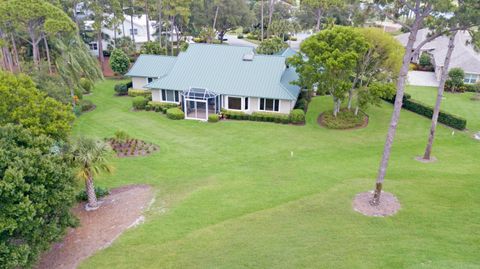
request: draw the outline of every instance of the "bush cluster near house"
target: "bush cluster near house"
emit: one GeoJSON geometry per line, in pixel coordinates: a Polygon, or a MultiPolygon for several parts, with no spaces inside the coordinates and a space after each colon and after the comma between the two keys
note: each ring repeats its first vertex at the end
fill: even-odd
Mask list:
{"type": "Polygon", "coordinates": [[[133,85],[133,83],[131,81],[127,83],[120,83],[115,85],[114,88],[116,95],[121,96],[128,95],[129,90],[133,85]]]}
{"type": "Polygon", "coordinates": [[[70,211],[75,199],[75,181],[74,174],[68,162],[68,156],[59,150],[52,150],[58,147],[56,142],[44,135],[36,133],[18,126],[8,125],[0,128],[0,252],[0,268],[30,268],[40,252],[48,249],[51,243],[58,240],[64,235],[66,228],[75,226],[76,221],[70,211]]]}
{"type": "Polygon", "coordinates": [[[214,123],[219,121],[219,115],[217,114],[210,114],[208,117],[208,122],[210,122],[214,123]]]}
{"type": "Polygon", "coordinates": [[[174,107],[174,108],[167,109],[166,114],[169,119],[175,120],[179,120],[184,119],[185,116],[183,111],[179,108],[178,107],[174,107]]]}
{"type": "Polygon", "coordinates": [[[347,109],[344,109],[342,113],[340,113],[335,117],[332,110],[324,112],[320,117],[320,124],[328,128],[333,129],[349,129],[359,127],[365,124],[367,117],[365,114],[361,113],[355,114],[354,112],[347,109]]]}
{"type": "Polygon", "coordinates": [[[144,110],[147,104],[148,100],[145,98],[141,96],[137,96],[132,99],[132,107],[136,110],[144,110]]]}
{"type": "Polygon", "coordinates": [[[130,88],[128,90],[128,96],[132,97],[141,96],[142,96],[150,100],[152,99],[151,92],[152,91],[144,90],[138,90],[130,88]]]}
{"type": "Polygon", "coordinates": [[[166,114],[166,111],[171,108],[178,107],[178,105],[173,103],[167,103],[150,101],[146,104],[145,110],[150,111],[161,112],[165,114],[166,114]]]}
{"type": "Polygon", "coordinates": [[[114,49],[111,54],[110,59],[110,65],[112,70],[116,73],[123,75],[128,71],[130,60],[128,56],[123,50],[119,49],[114,49]]]}
{"type": "Polygon", "coordinates": [[[260,44],[258,48],[256,49],[257,53],[261,54],[272,55],[280,52],[288,47],[288,46],[284,41],[277,37],[273,37],[273,38],[266,39],[262,42],[260,44]]]}

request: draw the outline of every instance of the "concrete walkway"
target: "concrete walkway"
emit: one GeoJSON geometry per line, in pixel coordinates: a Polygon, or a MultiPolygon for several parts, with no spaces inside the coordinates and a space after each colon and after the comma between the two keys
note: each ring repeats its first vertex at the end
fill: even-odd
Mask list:
{"type": "Polygon", "coordinates": [[[414,71],[409,71],[408,76],[408,83],[409,85],[418,86],[426,86],[437,87],[439,86],[439,82],[437,80],[434,72],[414,71]]]}

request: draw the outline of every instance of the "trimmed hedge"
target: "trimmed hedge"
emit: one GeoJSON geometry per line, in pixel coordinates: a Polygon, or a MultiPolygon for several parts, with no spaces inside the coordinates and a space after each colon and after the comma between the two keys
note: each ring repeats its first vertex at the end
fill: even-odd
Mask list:
{"type": "Polygon", "coordinates": [[[149,101],[146,106],[145,109],[148,111],[162,112],[164,114],[166,113],[168,109],[176,107],[178,107],[178,104],[171,103],[167,103],[159,102],[149,101]]]}
{"type": "Polygon", "coordinates": [[[167,118],[174,120],[179,120],[184,119],[185,114],[184,113],[180,108],[176,107],[172,108],[171,108],[166,111],[167,118]]]}
{"type": "Polygon", "coordinates": [[[146,105],[147,105],[147,101],[144,97],[140,96],[136,96],[138,97],[134,97],[132,101],[132,107],[137,110],[141,110],[145,109],[146,105]]]}
{"type": "Polygon", "coordinates": [[[210,114],[208,117],[208,122],[214,123],[219,121],[219,115],[215,114],[210,114]]]}
{"type": "MultiPolygon", "coordinates": [[[[403,108],[428,118],[432,118],[434,108],[411,98],[410,94],[405,94],[403,100],[403,104],[402,108],[403,108]]],[[[465,130],[467,122],[466,119],[460,117],[449,113],[440,111],[438,119],[438,122],[442,123],[450,127],[460,130],[465,130]]],[[[386,101],[394,103],[395,97],[386,101]]]]}
{"type": "Polygon", "coordinates": [[[287,114],[274,113],[264,112],[255,112],[250,115],[243,112],[238,111],[234,111],[226,110],[222,112],[227,119],[238,120],[243,120],[258,121],[271,122],[287,124],[290,123],[290,116],[287,114]]]}
{"type": "Polygon", "coordinates": [[[120,96],[127,95],[128,93],[129,87],[130,89],[133,85],[132,81],[127,83],[126,84],[124,83],[116,84],[114,87],[114,89],[117,95],[120,96]]]}
{"type": "Polygon", "coordinates": [[[294,109],[290,114],[290,121],[293,123],[297,124],[301,123],[305,123],[305,114],[304,110],[300,109],[294,109]]]}
{"type": "Polygon", "coordinates": [[[147,90],[140,90],[129,88],[128,91],[128,96],[133,97],[141,96],[146,98],[151,99],[151,91],[147,90]]]}

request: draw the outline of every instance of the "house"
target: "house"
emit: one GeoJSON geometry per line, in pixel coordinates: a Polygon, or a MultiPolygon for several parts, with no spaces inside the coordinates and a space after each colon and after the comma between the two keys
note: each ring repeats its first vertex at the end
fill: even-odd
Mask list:
{"type": "MultiPolygon", "coordinates": [[[[452,55],[449,70],[453,68],[459,68],[463,69],[465,73],[464,82],[468,84],[472,84],[480,82],[480,54],[476,51],[471,43],[471,35],[466,31],[461,31],[456,35],[455,42],[455,48],[452,55]]],[[[420,55],[423,53],[428,53],[431,57],[434,68],[437,81],[440,81],[442,71],[446,54],[448,49],[449,37],[447,36],[441,36],[423,46],[419,54],[414,55],[411,62],[418,63],[420,55]]],[[[415,47],[429,36],[429,29],[422,29],[418,31],[416,40],[414,45],[415,47]]],[[[408,41],[409,32],[396,37],[405,47],[408,41]]]]}
{"type": "Polygon", "coordinates": [[[249,114],[256,112],[289,113],[294,107],[300,92],[300,87],[290,84],[299,78],[294,68],[287,66],[285,55],[256,55],[253,47],[243,46],[214,45],[202,44],[191,44],[187,50],[176,57],[145,55],[141,55],[126,75],[132,77],[133,89],[149,89],[152,93],[152,101],[179,104],[184,111],[187,119],[207,120],[209,114],[219,113],[221,109],[233,110],[249,114]]]}
{"type": "MultiPolygon", "coordinates": [[[[135,16],[124,15],[124,19],[122,23],[121,23],[116,26],[102,26],[102,32],[104,39],[102,42],[103,49],[107,50],[108,44],[113,45],[113,41],[112,41],[115,37],[119,38],[124,37],[128,37],[135,42],[137,50],[141,47],[141,45],[148,41],[146,15],[135,16]],[[133,21],[133,27],[131,26],[133,21]]],[[[150,19],[148,27],[149,26],[150,40],[155,41],[158,35],[156,27],[156,21],[150,19]]],[[[92,54],[98,56],[98,45],[97,41],[93,41],[88,44],[92,54]]],[[[93,31],[94,20],[84,20],[85,30],[93,31]]],[[[109,15],[110,19],[113,15],[109,15]]]]}

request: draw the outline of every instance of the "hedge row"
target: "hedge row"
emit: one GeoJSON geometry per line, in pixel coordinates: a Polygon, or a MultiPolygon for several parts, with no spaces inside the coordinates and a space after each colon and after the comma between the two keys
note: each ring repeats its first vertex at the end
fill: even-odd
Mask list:
{"type": "Polygon", "coordinates": [[[235,120],[245,120],[256,121],[271,122],[287,124],[290,123],[296,123],[296,124],[305,122],[305,113],[300,109],[294,109],[289,116],[289,114],[285,114],[264,112],[255,112],[251,114],[247,114],[243,112],[237,111],[225,110],[222,112],[225,118],[235,120]]]}
{"type": "Polygon", "coordinates": [[[173,107],[175,108],[171,108],[167,109],[166,114],[167,118],[174,120],[179,120],[184,119],[185,115],[183,111],[179,108],[177,107],[173,107]]]}
{"type": "Polygon", "coordinates": [[[161,112],[165,114],[167,110],[171,108],[178,107],[178,104],[170,103],[166,103],[150,101],[147,105],[146,104],[145,110],[150,111],[161,112]]]}
{"type": "Polygon", "coordinates": [[[151,100],[151,91],[147,90],[142,90],[134,89],[130,88],[129,90],[128,88],[128,96],[133,97],[141,96],[151,100]]]}
{"type": "MultiPolygon", "coordinates": [[[[410,94],[405,94],[403,100],[403,108],[426,117],[431,118],[432,117],[434,108],[411,98],[410,94]]],[[[438,122],[442,123],[450,127],[460,130],[465,130],[467,122],[466,119],[460,117],[446,112],[440,111],[438,119],[438,122]]],[[[387,101],[394,103],[395,97],[387,101]]]]}

